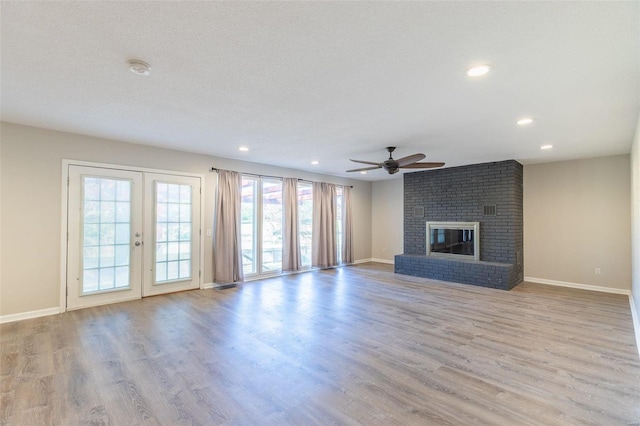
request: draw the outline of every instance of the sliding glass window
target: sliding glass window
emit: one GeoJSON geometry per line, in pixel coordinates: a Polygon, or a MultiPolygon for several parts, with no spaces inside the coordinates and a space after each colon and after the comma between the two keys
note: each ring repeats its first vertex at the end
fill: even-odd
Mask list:
{"type": "Polygon", "coordinates": [[[307,182],[299,181],[297,193],[298,199],[298,216],[299,238],[301,257],[301,266],[305,269],[311,268],[312,260],[311,254],[312,246],[313,207],[313,186],[311,182],[307,182]]]}
{"type": "Polygon", "coordinates": [[[262,205],[261,226],[262,230],[261,241],[262,252],[261,267],[261,273],[271,273],[280,272],[282,268],[283,216],[283,199],[282,180],[278,179],[265,178],[261,178],[262,200],[262,205]]]}
{"type": "Polygon", "coordinates": [[[241,205],[241,240],[243,271],[246,277],[258,273],[257,242],[257,220],[258,214],[257,198],[259,178],[242,176],[241,205]]]}
{"type": "Polygon", "coordinates": [[[282,179],[259,177],[245,174],[242,178],[242,192],[241,213],[242,221],[241,230],[242,238],[241,242],[242,252],[243,270],[246,277],[272,274],[282,271],[282,265],[283,198],[282,179]]]}
{"type": "Polygon", "coordinates": [[[343,216],[343,186],[336,186],[336,235],[337,263],[342,264],[342,258],[343,224],[342,218],[343,216]]]}

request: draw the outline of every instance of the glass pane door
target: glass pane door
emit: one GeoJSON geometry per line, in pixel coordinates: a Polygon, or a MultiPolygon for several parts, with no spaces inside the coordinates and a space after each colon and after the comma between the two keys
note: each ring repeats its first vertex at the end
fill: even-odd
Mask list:
{"type": "Polygon", "coordinates": [[[131,205],[132,180],[126,179],[121,179],[90,176],[82,176],[83,209],[82,238],[83,251],[82,268],[82,294],[87,294],[93,292],[129,288],[131,283],[130,269],[131,205]]]}
{"type": "Polygon", "coordinates": [[[192,220],[191,214],[192,206],[192,187],[188,185],[174,184],[155,181],[155,196],[156,200],[155,207],[156,236],[155,253],[155,284],[163,284],[180,280],[191,279],[191,266],[192,220]]]}
{"type": "Polygon", "coordinates": [[[69,166],[68,221],[67,309],[73,309],[141,298],[141,277],[142,241],[140,237],[142,230],[142,173],[127,171],[77,166],[69,166]]]}
{"type": "Polygon", "coordinates": [[[197,288],[199,287],[200,267],[200,227],[200,179],[195,177],[177,176],[153,173],[145,173],[145,210],[152,216],[146,218],[145,233],[145,253],[144,296],[197,288]]]}

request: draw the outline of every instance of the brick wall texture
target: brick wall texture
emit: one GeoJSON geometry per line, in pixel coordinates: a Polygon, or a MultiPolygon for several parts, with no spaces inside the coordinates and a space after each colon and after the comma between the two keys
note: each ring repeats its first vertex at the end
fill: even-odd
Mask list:
{"type": "Polygon", "coordinates": [[[404,255],[396,256],[396,272],[411,275],[497,288],[510,289],[523,281],[523,169],[521,164],[513,160],[504,161],[404,174],[404,255]],[[460,261],[426,256],[426,221],[467,222],[480,222],[480,262],[460,261]],[[495,206],[495,215],[485,215],[485,206],[495,206]]]}

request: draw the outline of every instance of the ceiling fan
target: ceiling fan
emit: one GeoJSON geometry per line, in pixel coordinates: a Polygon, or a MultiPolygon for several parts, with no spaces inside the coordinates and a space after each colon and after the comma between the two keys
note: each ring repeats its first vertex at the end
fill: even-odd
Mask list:
{"type": "Polygon", "coordinates": [[[376,162],[357,160],[349,160],[358,163],[373,165],[370,167],[366,167],[348,170],[346,172],[352,172],[372,170],[380,168],[384,168],[389,174],[395,174],[402,168],[435,168],[444,166],[445,163],[441,162],[418,162],[427,157],[423,154],[419,153],[407,156],[396,160],[392,158],[392,153],[395,149],[395,147],[387,147],[386,149],[389,153],[389,159],[383,162],[376,162]]]}

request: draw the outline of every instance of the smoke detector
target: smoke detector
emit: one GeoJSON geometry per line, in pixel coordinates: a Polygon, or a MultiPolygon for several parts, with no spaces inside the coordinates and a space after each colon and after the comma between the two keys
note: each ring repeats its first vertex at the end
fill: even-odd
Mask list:
{"type": "Polygon", "coordinates": [[[132,73],[139,75],[147,76],[151,74],[150,73],[151,68],[149,64],[143,61],[133,59],[135,60],[130,60],[128,61],[129,69],[132,73]]]}

